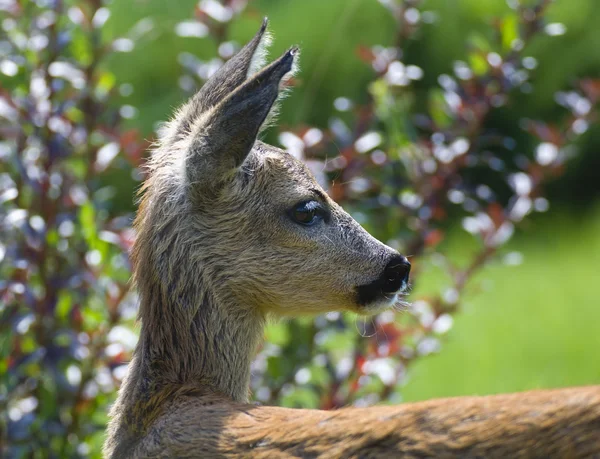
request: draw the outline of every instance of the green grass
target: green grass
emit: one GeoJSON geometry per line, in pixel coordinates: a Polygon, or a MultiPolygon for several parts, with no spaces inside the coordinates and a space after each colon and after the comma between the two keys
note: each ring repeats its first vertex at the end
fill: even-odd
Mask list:
{"type": "Polygon", "coordinates": [[[493,266],[486,268],[478,280],[487,279],[488,289],[469,295],[462,311],[456,315],[454,327],[448,334],[440,353],[423,359],[411,367],[409,382],[401,391],[404,400],[411,401],[450,396],[499,393],[532,389],[600,383],[600,300],[599,296],[600,276],[600,213],[576,217],[564,212],[536,219],[527,233],[527,237],[516,238],[510,245],[510,249],[521,251],[525,257],[523,264],[516,266],[493,266]]]}

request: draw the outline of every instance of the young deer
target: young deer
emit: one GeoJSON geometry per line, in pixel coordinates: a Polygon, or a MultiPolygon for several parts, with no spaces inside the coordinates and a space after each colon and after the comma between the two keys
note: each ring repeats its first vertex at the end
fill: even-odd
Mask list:
{"type": "Polygon", "coordinates": [[[304,165],[286,152],[256,140],[278,97],[281,82],[293,69],[297,51],[295,47],[255,74],[265,36],[266,21],[256,36],[206,83],[170,122],[151,158],[136,223],[138,235],[133,254],[134,278],[140,293],[141,336],[113,411],[104,452],[107,457],[337,457],[446,456],[477,457],[588,457],[600,454],[600,390],[594,387],[490,397],[441,400],[397,407],[351,408],[330,412],[263,407],[248,404],[250,365],[268,317],[341,310],[370,314],[395,305],[406,288],[410,267],[405,257],[375,239],[325,194],[304,165]]]}

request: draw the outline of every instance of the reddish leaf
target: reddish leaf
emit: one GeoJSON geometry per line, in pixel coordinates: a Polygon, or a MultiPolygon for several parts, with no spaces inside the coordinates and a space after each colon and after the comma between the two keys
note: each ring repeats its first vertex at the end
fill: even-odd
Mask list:
{"type": "Polygon", "coordinates": [[[363,61],[369,64],[371,64],[375,58],[375,56],[370,48],[364,45],[359,45],[355,50],[356,55],[363,61]]]}
{"type": "Polygon", "coordinates": [[[440,243],[444,238],[445,235],[443,231],[438,229],[437,229],[427,232],[427,233],[424,238],[424,243],[426,247],[433,247],[440,243]]]}

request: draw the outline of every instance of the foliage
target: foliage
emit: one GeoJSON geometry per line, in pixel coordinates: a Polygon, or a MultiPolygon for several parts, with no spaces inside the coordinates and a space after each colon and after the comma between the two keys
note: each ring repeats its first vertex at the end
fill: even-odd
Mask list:
{"type": "MultiPolygon", "coordinates": [[[[523,130],[521,138],[508,137],[494,122],[520,93],[530,93],[538,61],[526,51],[531,42],[564,32],[562,24],[544,22],[547,0],[524,3],[510,1],[511,12],[491,23],[488,33],[472,35],[462,60],[454,63],[454,75],[439,75],[437,88],[424,89],[418,84],[428,70],[405,61],[405,49],[422,38],[421,25],[436,19],[421,0],[380,0],[397,23],[393,47],[362,47],[356,51],[373,73],[366,102],[360,105],[346,97],[337,97],[327,130],[305,125],[282,128],[277,138],[290,152],[306,161],[334,198],[344,204],[371,232],[411,257],[414,277],[436,265],[449,276],[442,291],[414,296],[406,314],[383,313],[364,324],[357,334],[355,317],[338,313],[274,324],[267,329],[267,340],[253,365],[252,385],[256,398],[264,403],[328,409],[348,404],[365,405],[394,399],[412,361],[438,350],[475,272],[497,258],[516,228],[532,212],[549,208],[542,186],[547,179],[561,173],[574,152],[573,142],[595,120],[600,81],[585,78],[555,98],[565,109],[562,121],[514,119],[523,130]],[[466,261],[447,256],[441,245],[451,224],[458,220],[478,244],[478,250],[466,261]]],[[[129,326],[135,312],[135,295],[128,291],[129,266],[126,254],[133,240],[129,216],[116,214],[112,200],[115,177],[135,175],[146,145],[135,131],[124,128],[123,119],[135,115],[135,107],[117,105],[133,88],[118,84],[103,63],[111,53],[126,52],[153,26],[149,21],[138,22],[126,37],[108,37],[103,28],[111,10],[99,0],[72,1],[0,2],[5,14],[0,39],[0,165],[0,318],[0,444],[8,457],[74,457],[98,454],[108,404],[113,398],[136,338],[129,326]]],[[[230,27],[241,15],[253,16],[246,0],[202,0],[195,9],[193,18],[177,24],[173,32],[180,36],[214,39],[219,55],[207,61],[187,52],[178,57],[182,67],[180,86],[190,94],[240,47],[230,39],[230,27]]]]}
{"type": "Polygon", "coordinates": [[[95,0],[69,6],[60,2],[2,2],[6,17],[2,22],[0,69],[5,77],[0,86],[0,162],[0,199],[2,206],[0,225],[0,343],[0,440],[9,457],[70,457],[87,454],[93,446],[88,443],[93,434],[104,430],[106,404],[122,379],[126,354],[136,337],[118,323],[135,313],[135,302],[128,293],[129,263],[126,255],[133,239],[129,217],[110,214],[111,189],[101,185],[101,178],[114,169],[133,170],[147,146],[138,140],[135,131],[120,130],[120,115],[108,104],[117,89],[114,77],[100,66],[105,54],[130,48],[131,39],[103,40],[101,29],[110,12],[95,0]]]}

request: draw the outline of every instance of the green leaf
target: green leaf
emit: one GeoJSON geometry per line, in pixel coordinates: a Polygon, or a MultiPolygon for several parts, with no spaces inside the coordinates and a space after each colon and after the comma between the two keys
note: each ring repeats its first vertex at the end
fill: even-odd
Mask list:
{"type": "Polygon", "coordinates": [[[98,241],[98,237],[95,219],[95,210],[91,202],[89,201],[83,204],[80,209],[79,217],[79,221],[81,225],[82,229],[82,234],[89,247],[94,248],[98,241]]]}
{"type": "Polygon", "coordinates": [[[54,229],[50,229],[47,234],[46,238],[47,242],[50,247],[55,247],[59,240],[58,232],[54,229]]]}
{"type": "Polygon", "coordinates": [[[502,49],[506,52],[510,51],[514,42],[519,36],[519,22],[516,14],[513,13],[505,16],[501,24],[502,49]]]}
{"type": "Polygon", "coordinates": [[[109,93],[116,83],[116,79],[114,74],[109,72],[102,72],[98,80],[96,89],[100,96],[104,96],[109,93]]]}
{"type": "Polygon", "coordinates": [[[468,38],[468,45],[473,49],[486,53],[486,54],[492,50],[492,47],[487,37],[479,33],[471,33],[468,38]]]}
{"type": "Polygon", "coordinates": [[[289,343],[290,338],[290,334],[289,329],[286,323],[277,323],[273,324],[269,324],[265,331],[265,337],[268,342],[276,345],[283,346],[289,343]]]}
{"type": "Polygon", "coordinates": [[[78,30],[72,32],[72,39],[70,45],[70,49],[73,55],[80,65],[85,67],[91,64],[93,57],[92,47],[90,43],[89,36],[82,31],[78,30]]]}
{"type": "Polygon", "coordinates": [[[69,313],[71,309],[71,304],[72,300],[71,296],[69,292],[65,290],[61,290],[59,296],[58,301],[56,307],[56,316],[61,319],[65,319],[69,313]]]}
{"type": "Polygon", "coordinates": [[[429,94],[429,111],[430,115],[433,120],[439,127],[444,128],[449,126],[452,120],[447,111],[446,103],[442,89],[432,89],[429,94]]]}
{"type": "Polygon", "coordinates": [[[309,368],[311,372],[311,383],[317,386],[324,387],[330,383],[330,375],[328,371],[323,367],[315,365],[311,365],[309,368]]]}
{"type": "Polygon", "coordinates": [[[84,324],[84,327],[86,330],[95,329],[105,321],[105,316],[102,312],[97,309],[93,307],[83,307],[82,310],[82,316],[84,324]]]}
{"type": "Polygon", "coordinates": [[[470,66],[473,72],[477,76],[481,76],[487,73],[489,68],[488,63],[484,55],[480,52],[473,52],[469,54],[468,58],[470,66]]]}

